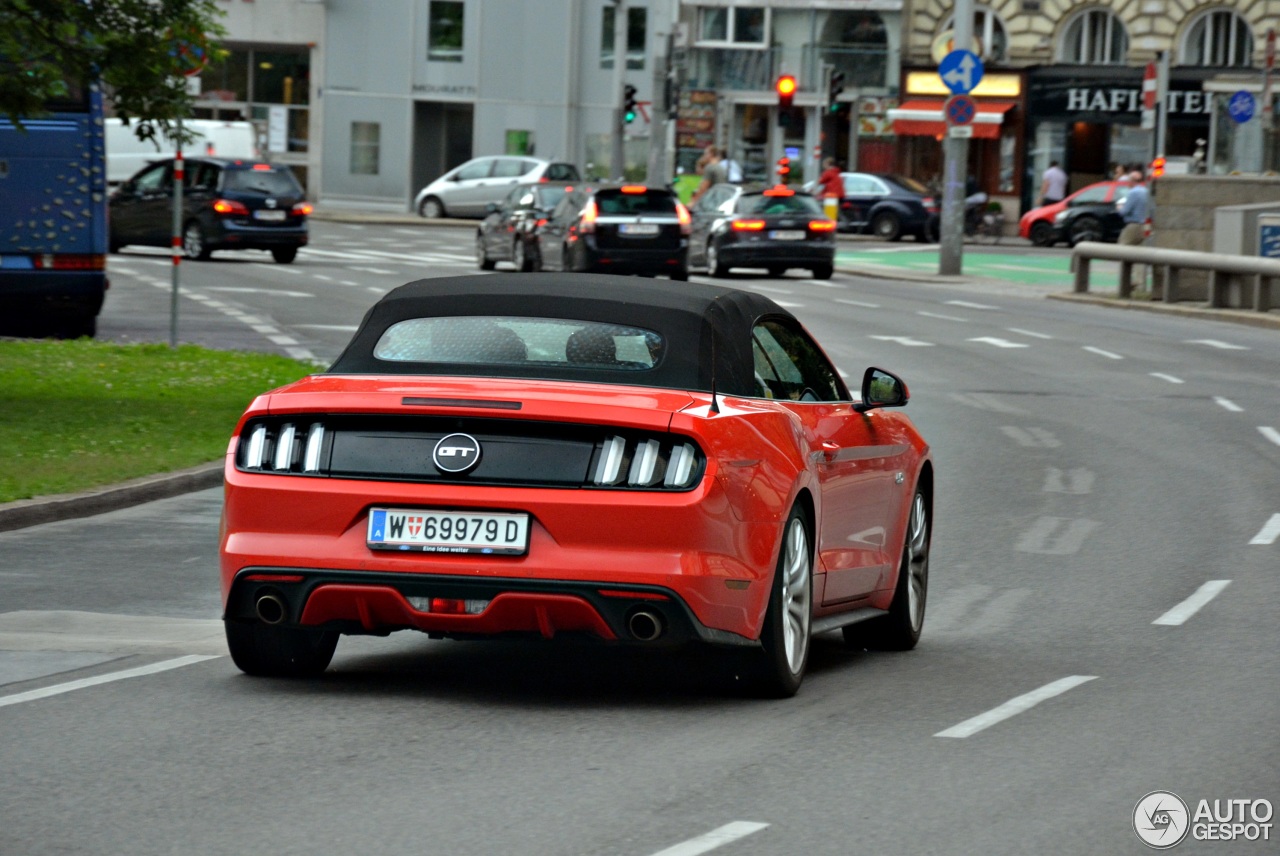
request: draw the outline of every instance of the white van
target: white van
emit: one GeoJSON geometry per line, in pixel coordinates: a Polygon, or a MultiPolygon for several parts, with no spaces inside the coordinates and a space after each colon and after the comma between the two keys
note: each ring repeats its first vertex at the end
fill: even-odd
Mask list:
{"type": "MultiPolygon", "coordinates": [[[[108,183],[113,186],[126,180],[150,163],[175,156],[176,149],[171,140],[157,133],[156,141],[139,139],[136,134],[138,121],[133,119],[127,127],[119,118],[107,118],[105,122],[105,137],[108,183]]],[[[197,134],[197,140],[183,147],[184,155],[211,155],[221,157],[255,160],[260,158],[256,128],[249,121],[184,120],[183,127],[197,134]]]]}

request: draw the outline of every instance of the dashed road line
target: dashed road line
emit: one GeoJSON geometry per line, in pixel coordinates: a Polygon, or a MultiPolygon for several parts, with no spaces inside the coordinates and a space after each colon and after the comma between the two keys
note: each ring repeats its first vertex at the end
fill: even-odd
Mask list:
{"type": "Polygon", "coordinates": [[[1152,622],[1153,625],[1172,626],[1178,626],[1183,624],[1218,595],[1230,584],[1231,580],[1212,580],[1203,584],[1192,596],[1168,611],[1152,622]]]}
{"type": "Polygon", "coordinates": [[[1043,492],[1061,493],[1073,495],[1083,495],[1091,493],[1096,474],[1087,468],[1075,468],[1065,471],[1050,466],[1046,471],[1045,483],[1042,489],[1043,492]]]}
{"type": "Polygon", "coordinates": [[[967,339],[967,341],[985,344],[1004,349],[1017,349],[1031,347],[1025,343],[1012,342],[998,337],[979,337],[967,339]]]}
{"type": "Polygon", "coordinates": [[[917,314],[923,317],[945,320],[964,323],[968,323],[970,319],[925,311],[918,311],[917,314]]]}
{"type": "Polygon", "coordinates": [[[1077,553],[1092,531],[1100,525],[1097,521],[1085,519],[1070,519],[1054,517],[1041,517],[1035,522],[1030,530],[1022,535],[1015,547],[1018,551],[1043,555],[1072,555],[1077,553]]]}
{"type": "Polygon", "coordinates": [[[932,347],[933,343],[919,340],[904,336],[890,336],[874,335],[869,338],[876,340],[896,343],[908,347],[932,347]]]}
{"type": "Polygon", "coordinates": [[[1280,431],[1272,427],[1266,426],[1258,426],[1258,431],[1265,437],[1273,443],[1280,446],[1280,431]]]}
{"type": "Polygon", "coordinates": [[[957,306],[967,308],[983,310],[995,310],[999,307],[989,305],[965,301],[959,300],[951,300],[946,301],[947,305],[957,306]]]}
{"type": "Polygon", "coordinates": [[[750,821],[734,821],[704,834],[660,851],[652,856],[697,856],[746,837],[767,828],[770,824],[750,821]]]}
{"type": "Polygon", "coordinates": [[[85,688],[131,678],[154,674],[217,658],[213,655],[189,655],[164,661],[145,666],[76,680],[12,695],[0,697],[0,707],[9,706],[50,697],[85,688]]]}
{"type": "Polygon", "coordinates": [[[1230,400],[1222,397],[1215,397],[1214,400],[1219,406],[1231,412],[1243,412],[1244,409],[1230,400]]]}
{"type": "Polygon", "coordinates": [[[1159,379],[1164,380],[1172,384],[1182,384],[1185,382],[1178,377],[1163,373],[1153,372],[1149,376],[1159,379]]]}
{"type": "Polygon", "coordinates": [[[277,264],[261,263],[254,263],[254,267],[264,270],[270,271],[274,273],[284,273],[297,276],[305,274],[304,270],[277,264]]]}
{"type": "MultiPolygon", "coordinates": [[[[259,294],[296,298],[311,298],[317,296],[311,292],[293,291],[269,288],[230,286],[208,286],[203,290],[210,291],[230,293],[259,294]]],[[[188,296],[196,297],[192,293],[188,296]]]]}
{"type": "Polygon", "coordinates": [[[1055,697],[1098,677],[1077,675],[1064,678],[1012,699],[993,709],[935,734],[934,737],[943,737],[964,739],[1014,716],[1027,711],[1040,703],[1055,697]]]}
{"type": "Polygon", "coordinates": [[[1053,433],[1045,429],[1035,427],[1026,429],[1015,426],[1002,426],[1000,431],[1022,446],[1030,448],[1059,448],[1062,444],[1053,433]]]}
{"type": "Polygon", "coordinates": [[[1092,346],[1083,346],[1082,349],[1088,352],[1092,353],[1114,360],[1121,360],[1125,358],[1121,355],[1092,346]]]}
{"type": "Polygon", "coordinates": [[[1244,346],[1212,339],[1201,339],[1197,340],[1187,340],[1187,344],[1202,344],[1211,347],[1224,350],[1249,350],[1248,346],[1244,346]]]}
{"type": "Polygon", "coordinates": [[[1272,516],[1259,532],[1249,543],[1251,545],[1270,545],[1276,542],[1280,537],[1280,513],[1272,516]]]}
{"type": "Polygon", "coordinates": [[[881,305],[872,303],[849,299],[836,298],[834,302],[861,308],[874,309],[879,309],[881,305]]]}
{"type": "Polygon", "coordinates": [[[1022,335],[1028,336],[1045,340],[1052,340],[1054,337],[1050,335],[1018,328],[1007,328],[1007,331],[1022,335]]]}

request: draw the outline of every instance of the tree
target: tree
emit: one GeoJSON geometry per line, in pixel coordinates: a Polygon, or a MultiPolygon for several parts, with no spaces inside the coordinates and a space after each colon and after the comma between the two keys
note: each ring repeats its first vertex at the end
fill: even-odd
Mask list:
{"type": "Polygon", "coordinates": [[[67,94],[67,80],[86,82],[96,75],[121,119],[139,118],[138,133],[141,138],[152,138],[158,129],[169,131],[172,120],[190,115],[193,99],[186,91],[183,75],[194,57],[220,58],[215,39],[226,34],[218,21],[222,14],[213,0],[0,0],[0,114],[20,125],[22,118],[43,115],[47,104],[67,94]]]}

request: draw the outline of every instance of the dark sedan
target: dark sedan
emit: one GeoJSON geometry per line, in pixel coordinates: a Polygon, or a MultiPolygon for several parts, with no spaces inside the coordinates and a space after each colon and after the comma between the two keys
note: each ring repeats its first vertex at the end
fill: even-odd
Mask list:
{"type": "Polygon", "coordinates": [[[919,241],[931,242],[938,240],[940,217],[939,200],[921,183],[909,177],[888,174],[842,173],[844,193],[839,206],[839,231],[874,235],[884,241],[896,241],[906,234],[912,235],[919,241]]]}
{"type": "Polygon", "coordinates": [[[536,268],[535,229],[544,223],[556,206],[575,185],[571,182],[540,182],[519,185],[511,190],[501,203],[490,203],[486,208],[486,215],[478,227],[476,237],[476,255],[479,268],[491,271],[499,261],[511,261],[517,270],[528,272],[536,268]]]}
{"type": "MultiPolygon", "coordinates": [[[[277,263],[292,263],[300,247],[309,243],[307,218],[313,209],[289,168],[259,161],[200,157],[186,159],[183,180],[182,246],[186,257],[206,261],[214,250],[237,249],[269,250],[277,263]]],[[[119,187],[109,199],[110,246],[112,253],[127,245],[170,246],[173,223],[173,159],[166,159],[146,167],[119,187]]]]}
{"type": "Polygon", "coordinates": [[[767,188],[749,188],[728,184],[714,185],[699,199],[692,211],[693,225],[690,243],[690,266],[705,266],[711,276],[724,276],[734,267],[765,268],[775,277],[790,268],[808,268],[816,279],[827,279],[832,276],[835,251],[835,223],[826,217],[819,202],[812,195],[782,186],[767,188]]]}
{"type": "Polygon", "coordinates": [[[567,193],[544,224],[538,227],[535,234],[535,269],[650,275],[665,275],[677,280],[688,280],[688,253],[691,218],[689,212],[670,189],[638,185],[623,185],[619,187],[576,187],[567,193]]]}

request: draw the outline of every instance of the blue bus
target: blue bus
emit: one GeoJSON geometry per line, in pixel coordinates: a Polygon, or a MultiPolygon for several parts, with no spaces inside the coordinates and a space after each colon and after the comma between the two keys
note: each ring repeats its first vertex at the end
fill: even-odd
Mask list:
{"type": "Polygon", "coordinates": [[[20,126],[0,117],[0,331],[23,335],[93,336],[108,284],[106,265],[108,247],[107,190],[102,93],[96,84],[68,85],[66,97],[48,105],[49,114],[21,121],[20,126]]]}

